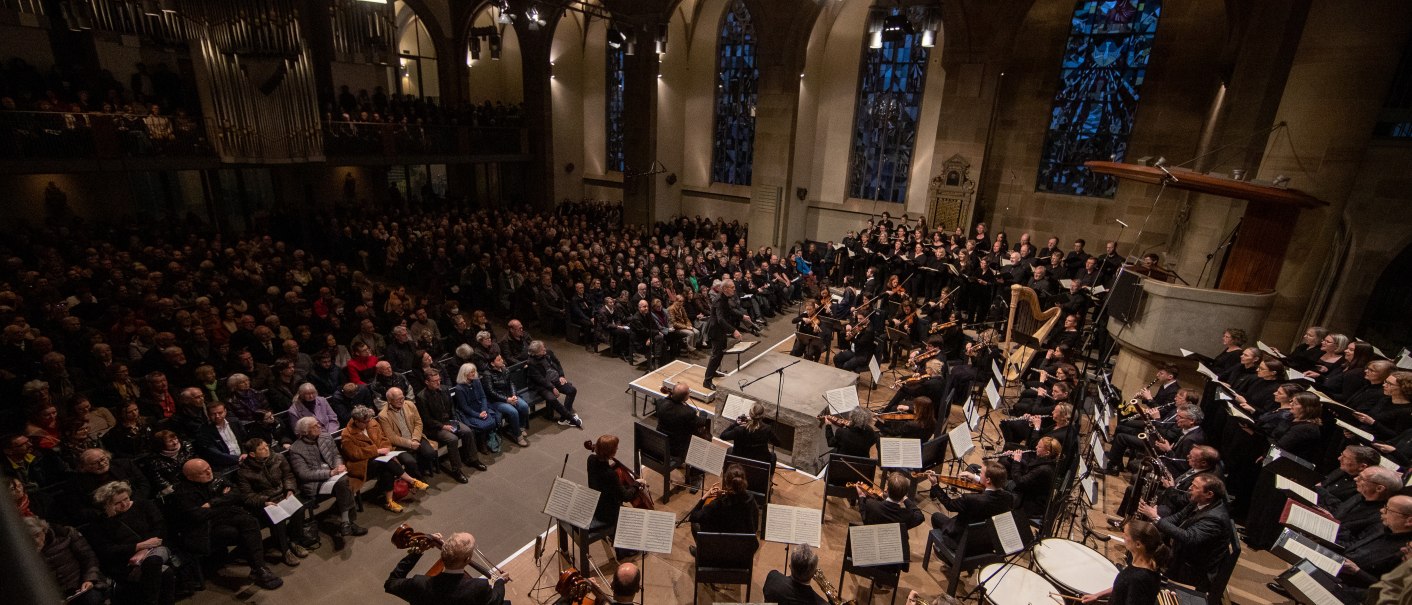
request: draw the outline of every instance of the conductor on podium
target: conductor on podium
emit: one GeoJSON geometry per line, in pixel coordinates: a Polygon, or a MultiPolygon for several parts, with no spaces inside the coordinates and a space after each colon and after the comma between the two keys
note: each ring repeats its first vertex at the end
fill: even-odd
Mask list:
{"type": "Polygon", "coordinates": [[[735,283],[729,279],[720,281],[718,294],[712,304],[712,315],[708,327],[708,336],[712,351],[705,371],[704,388],[715,390],[714,380],[727,348],[728,337],[739,339],[742,322],[749,325],[751,318],[742,311],[737,300],[735,283]]]}

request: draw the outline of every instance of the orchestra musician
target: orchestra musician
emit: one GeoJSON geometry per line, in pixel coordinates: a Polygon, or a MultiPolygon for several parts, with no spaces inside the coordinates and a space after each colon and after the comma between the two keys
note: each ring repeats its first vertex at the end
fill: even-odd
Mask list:
{"type": "Polygon", "coordinates": [[[1028,518],[1039,519],[1044,517],[1054,490],[1054,485],[1057,475],[1056,462],[1062,455],[1063,447],[1059,441],[1052,437],[1046,436],[1038,440],[1033,453],[1009,452],[1010,456],[1004,460],[1009,466],[1008,472],[1013,478],[1010,488],[1017,498],[1019,506],[1028,518]]]}
{"type": "Polygon", "coordinates": [[[943,530],[944,538],[953,546],[957,545],[964,530],[969,524],[986,521],[995,515],[1013,511],[1017,504],[1015,495],[1003,488],[1008,479],[1008,472],[1000,463],[992,461],[986,464],[979,475],[968,472],[959,473],[962,478],[980,483],[984,490],[978,494],[968,494],[953,498],[941,488],[934,471],[928,471],[928,476],[934,482],[929,495],[955,514],[949,515],[943,512],[934,512],[931,517],[932,528],[943,530]]]}
{"type": "Polygon", "coordinates": [[[934,403],[931,398],[924,396],[919,396],[914,398],[907,404],[899,406],[897,414],[901,416],[898,420],[885,421],[879,428],[883,436],[927,440],[934,435],[938,426],[934,403]]]}
{"type": "Polygon", "coordinates": [[[833,359],[835,367],[852,372],[858,372],[868,367],[871,359],[875,356],[877,337],[874,324],[870,320],[871,311],[866,306],[854,310],[853,322],[845,331],[845,338],[849,344],[849,349],[838,352],[833,359]]]}
{"type": "Polygon", "coordinates": [[[879,442],[879,432],[876,426],[874,415],[868,410],[860,406],[849,411],[847,421],[841,421],[833,416],[823,416],[828,425],[825,429],[826,444],[837,454],[865,458],[871,457],[871,451],[879,442]]]}
{"type": "Polygon", "coordinates": [[[1158,594],[1162,585],[1161,569],[1167,568],[1171,559],[1172,552],[1163,541],[1162,535],[1155,525],[1138,519],[1134,519],[1123,526],[1124,547],[1131,556],[1131,563],[1118,573],[1111,588],[1095,593],[1085,594],[1080,601],[1084,603],[1092,603],[1105,598],[1108,605],[1150,605],[1158,602],[1158,594]]]}
{"type": "Polygon", "coordinates": [[[704,388],[715,390],[714,380],[725,353],[728,336],[739,340],[742,323],[747,324],[751,323],[751,318],[741,310],[736,295],[736,286],[733,280],[728,279],[720,281],[718,295],[712,302],[712,319],[708,324],[707,334],[712,350],[705,372],[704,388]]]}
{"type": "Polygon", "coordinates": [[[945,394],[946,378],[944,374],[945,364],[941,359],[934,357],[925,362],[925,372],[899,382],[898,390],[883,410],[888,412],[898,410],[906,400],[921,396],[929,397],[934,403],[944,401],[945,394]]]}
{"type": "Polygon", "coordinates": [[[1160,533],[1168,540],[1173,556],[1165,574],[1169,579],[1196,587],[1200,591],[1208,591],[1212,583],[1212,575],[1223,558],[1234,530],[1226,506],[1226,491],[1224,482],[1213,473],[1196,475],[1191,485],[1188,506],[1168,516],[1161,516],[1154,504],[1145,502],[1138,505],[1138,513],[1150,521],[1155,522],[1160,533]]]}
{"type": "MultiPolygon", "coordinates": [[[[595,441],[585,441],[584,446],[592,452],[587,459],[588,486],[600,493],[590,529],[595,530],[602,527],[615,528],[622,506],[637,499],[640,491],[647,489],[646,484],[640,478],[633,481],[623,481],[616,468],[622,464],[616,459],[620,439],[614,435],[606,434],[601,436],[595,441]]],[[[619,559],[624,558],[632,552],[618,550],[619,559]]]]}
{"type": "MultiPolygon", "coordinates": [[[[705,491],[690,515],[692,536],[702,532],[721,533],[755,534],[758,529],[760,509],[754,497],[748,490],[748,483],[744,469],[738,464],[730,464],[723,473],[720,484],[705,491]]],[[[692,556],[696,556],[696,549],[693,545],[690,549],[692,556]]]]}
{"type": "MultiPolygon", "coordinates": [[[[859,508],[863,525],[873,525],[891,523],[898,523],[902,525],[901,534],[904,561],[910,561],[909,531],[922,523],[925,519],[915,502],[908,497],[912,489],[912,480],[906,473],[892,472],[887,474],[885,481],[885,499],[872,496],[861,486],[857,486],[859,508]]],[[[901,569],[903,563],[890,566],[881,566],[877,569],[901,569]]]]}
{"type": "Polygon", "coordinates": [[[764,601],[781,605],[828,605],[828,601],[814,591],[810,583],[814,577],[818,564],[817,555],[808,544],[799,544],[791,547],[789,558],[790,575],[786,576],[778,570],[770,570],[763,585],[764,601]]]}
{"type": "MultiPolygon", "coordinates": [[[[1188,496],[1191,484],[1195,477],[1203,473],[1216,472],[1220,457],[1216,449],[1207,445],[1199,445],[1190,449],[1186,457],[1188,470],[1174,477],[1170,473],[1166,473],[1160,478],[1161,486],[1154,503],[1160,516],[1167,516],[1185,507],[1189,502],[1188,496]]],[[[1121,526],[1123,518],[1135,510],[1138,503],[1133,484],[1125,489],[1123,498],[1118,510],[1120,517],[1109,517],[1108,524],[1115,529],[1121,526]]]]}
{"type": "Polygon", "coordinates": [[[767,420],[765,407],[757,401],[752,407],[748,417],[737,419],[720,434],[720,439],[734,443],[728,453],[733,455],[769,463],[773,463],[775,458],[769,447],[774,439],[774,432],[767,420]]]}
{"type": "Polygon", "coordinates": [[[1024,449],[1013,445],[1022,443],[1030,446],[1040,437],[1048,435],[1059,429],[1066,430],[1056,437],[1062,444],[1067,437],[1067,431],[1072,414],[1072,406],[1067,402],[1070,395],[1070,385],[1061,382],[1053,385],[1050,390],[1050,396],[1039,401],[1047,400],[1051,403],[1034,408],[1034,413],[1024,414],[1017,418],[1001,421],[1000,428],[1006,442],[1006,449],[1024,449]],[[1066,409],[1061,413],[1061,407],[1066,409]]]}
{"type": "Polygon", "coordinates": [[[813,298],[804,302],[798,315],[792,321],[796,326],[797,332],[804,336],[796,336],[789,355],[802,358],[817,362],[828,347],[829,340],[833,332],[826,307],[821,307],[813,298]]]}
{"type": "Polygon", "coordinates": [[[493,583],[485,578],[475,578],[466,573],[466,568],[471,565],[476,542],[472,533],[458,532],[442,540],[440,534],[432,534],[435,538],[442,541],[440,559],[444,569],[435,575],[408,576],[423,554],[423,550],[417,547],[411,548],[395,567],[384,584],[385,591],[413,605],[499,605],[506,603],[504,585],[508,578],[499,577],[493,583]]]}

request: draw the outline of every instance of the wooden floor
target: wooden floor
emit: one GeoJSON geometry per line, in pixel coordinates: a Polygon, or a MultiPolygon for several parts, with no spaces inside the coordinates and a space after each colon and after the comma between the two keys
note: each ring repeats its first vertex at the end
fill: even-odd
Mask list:
{"type": "MultiPolygon", "coordinates": [[[[693,543],[688,523],[677,526],[671,555],[650,554],[629,559],[645,568],[645,603],[732,602],[762,602],[761,586],[769,570],[783,569],[787,554],[783,544],[763,542],[755,558],[755,570],[748,598],[743,587],[701,585],[693,595],[693,558],[687,550],[693,543]]],[[[537,568],[532,549],[528,547],[501,565],[516,581],[510,585],[513,599],[521,603],[526,598],[541,604],[553,599],[553,584],[567,562],[555,554],[557,538],[552,532],[545,537],[545,553],[537,568]]],[[[1283,601],[1263,585],[1289,566],[1267,552],[1253,553],[1246,550],[1227,590],[1229,603],[1275,603],[1283,601]]],[[[842,498],[829,498],[818,556],[827,581],[838,586],[847,525],[860,520],[858,512],[842,498]]],[[[908,590],[916,590],[925,597],[935,597],[945,591],[946,567],[934,557],[926,571],[921,564],[930,524],[926,522],[910,531],[911,569],[903,575],[897,601],[905,601],[908,590]]],[[[772,503],[819,509],[822,505],[823,481],[782,466],[774,475],[772,503]]],[[[1126,484],[1125,477],[1103,479],[1101,500],[1090,508],[1085,501],[1074,510],[1086,510],[1092,531],[1104,535],[1118,533],[1108,529],[1106,519],[1117,507],[1126,484]]],[[[589,556],[604,578],[610,578],[617,564],[606,541],[592,545],[589,556]]],[[[680,519],[697,503],[699,496],[678,490],[667,504],[658,504],[657,510],[672,511],[680,519]]],[[[1085,544],[1108,559],[1121,565],[1125,553],[1118,541],[1103,542],[1090,536],[1085,544]]],[[[859,603],[868,602],[868,584],[849,575],[839,587],[845,600],[857,599],[859,603]]],[[[871,394],[876,406],[882,406],[895,392],[885,386],[893,380],[889,377],[871,394]]],[[[1067,538],[1077,542],[1086,541],[1080,522],[1063,523],[1067,538]]],[[[977,578],[964,574],[956,596],[967,595],[975,586],[977,578]]],[[[926,500],[918,504],[928,518],[933,511],[943,510],[936,501],[926,500]]],[[[661,486],[661,477],[643,468],[643,478],[652,486],[661,486]]],[[[1026,553],[1016,560],[1019,565],[1041,571],[1026,553]]],[[[977,447],[966,460],[975,464],[986,452],[977,447]]],[[[878,593],[872,601],[882,603],[894,599],[892,593],[878,593]]],[[[963,422],[958,405],[947,426],[963,422]]],[[[861,401],[868,403],[869,389],[865,386],[859,388],[861,401]]],[[[771,350],[788,349],[788,339],[771,350]]],[[[708,475],[707,486],[719,480],[708,475]]]]}

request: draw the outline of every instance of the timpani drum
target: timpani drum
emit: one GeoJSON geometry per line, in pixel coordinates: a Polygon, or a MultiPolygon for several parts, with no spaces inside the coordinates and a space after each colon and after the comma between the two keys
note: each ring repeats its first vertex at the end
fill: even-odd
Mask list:
{"type": "Polygon", "coordinates": [[[992,605],[1063,605],[1063,601],[1054,595],[1057,591],[1055,586],[1038,574],[1028,569],[1011,564],[997,564],[988,565],[980,569],[976,578],[984,584],[986,601],[992,605]]]}
{"type": "Polygon", "coordinates": [[[1040,572],[1057,586],[1068,594],[1079,595],[1099,592],[1112,587],[1118,573],[1116,566],[1100,553],[1079,543],[1064,539],[1050,538],[1039,541],[1034,547],[1033,558],[1040,572]]]}

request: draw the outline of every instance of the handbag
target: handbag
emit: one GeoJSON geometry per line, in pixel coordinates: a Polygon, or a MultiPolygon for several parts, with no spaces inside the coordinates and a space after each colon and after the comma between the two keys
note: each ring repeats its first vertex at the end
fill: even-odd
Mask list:
{"type": "Polygon", "coordinates": [[[136,564],[130,566],[128,577],[128,581],[137,582],[141,580],[142,570],[143,564],[149,559],[156,558],[160,560],[164,571],[171,566],[172,552],[167,546],[158,546],[148,549],[144,557],[136,564]]]}

